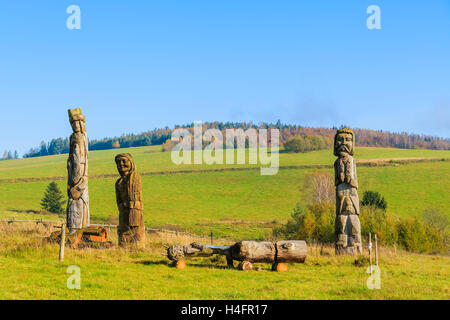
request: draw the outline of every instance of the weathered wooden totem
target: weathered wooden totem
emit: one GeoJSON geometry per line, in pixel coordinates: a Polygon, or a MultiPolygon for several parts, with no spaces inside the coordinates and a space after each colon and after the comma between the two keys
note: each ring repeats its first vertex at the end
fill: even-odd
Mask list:
{"type": "Polygon", "coordinates": [[[70,234],[78,230],[89,226],[90,222],[89,197],[88,184],[88,139],[85,124],[85,118],[80,108],[68,111],[73,133],[70,138],[70,151],[67,163],[68,175],[68,183],[67,188],[68,194],[67,217],[67,224],[70,234]]]}
{"type": "Polygon", "coordinates": [[[337,255],[344,254],[350,254],[355,255],[362,252],[361,235],[361,229],[359,217],[360,211],[358,192],[357,193],[358,185],[355,160],[353,159],[355,143],[355,135],[351,129],[345,128],[337,131],[334,140],[334,155],[338,157],[334,164],[335,174],[336,198],[336,210],[335,233],[336,238],[335,251],[337,255]]]}

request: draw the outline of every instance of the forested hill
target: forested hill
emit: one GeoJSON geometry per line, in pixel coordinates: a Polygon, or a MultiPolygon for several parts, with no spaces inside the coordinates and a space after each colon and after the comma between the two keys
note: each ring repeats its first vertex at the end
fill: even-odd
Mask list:
{"type": "MultiPolygon", "coordinates": [[[[396,133],[366,129],[358,129],[354,129],[356,137],[356,144],[360,146],[383,147],[391,147],[407,149],[420,148],[425,149],[450,150],[450,139],[445,139],[437,137],[416,134],[400,133],[396,133]]],[[[261,123],[257,125],[250,123],[243,122],[239,123],[225,122],[211,122],[202,124],[204,129],[215,128],[224,131],[229,128],[240,128],[244,129],[253,128],[257,129],[262,128],[276,128],[280,130],[280,144],[282,145],[290,138],[301,135],[316,135],[333,138],[337,128],[313,128],[295,125],[282,124],[279,120],[276,124],[268,123],[261,123]]],[[[164,144],[171,136],[172,129],[166,127],[138,134],[130,134],[112,138],[106,138],[99,140],[91,140],[89,144],[90,150],[101,150],[156,145],[164,144]]],[[[69,139],[68,137],[55,139],[47,143],[43,141],[39,147],[33,148],[23,157],[34,157],[67,153],[69,152],[69,139]]],[[[186,128],[193,131],[193,124],[175,126],[175,128],[186,128]]]]}

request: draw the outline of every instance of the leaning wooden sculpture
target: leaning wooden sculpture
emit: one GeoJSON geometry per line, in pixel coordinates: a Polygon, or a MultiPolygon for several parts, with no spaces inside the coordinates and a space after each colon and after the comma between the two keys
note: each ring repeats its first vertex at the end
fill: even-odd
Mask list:
{"type": "Polygon", "coordinates": [[[272,270],[279,271],[280,264],[287,262],[298,263],[303,263],[307,255],[307,246],[305,241],[294,241],[263,242],[253,241],[242,241],[230,246],[217,246],[194,243],[185,246],[179,245],[175,245],[167,248],[167,254],[163,254],[176,265],[186,257],[205,257],[215,255],[224,255],[227,259],[227,263],[229,267],[234,267],[234,261],[240,262],[238,269],[245,270],[251,270],[253,267],[252,263],[264,262],[268,263],[272,263],[272,270]]]}

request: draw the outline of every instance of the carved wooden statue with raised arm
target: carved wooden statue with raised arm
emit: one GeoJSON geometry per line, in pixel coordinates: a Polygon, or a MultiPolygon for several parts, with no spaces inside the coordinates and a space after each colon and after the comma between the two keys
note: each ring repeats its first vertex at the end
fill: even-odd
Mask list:
{"type": "Polygon", "coordinates": [[[358,192],[357,194],[358,185],[355,161],[353,157],[355,144],[355,135],[351,129],[345,128],[337,131],[334,141],[334,155],[338,157],[334,164],[335,174],[336,196],[336,214],[335,229],[336,241],[335,248],[336,254],[355,254],[362,253],[361,238],[361,230],[359,216],[360,212],[358,192]]]}
{"type": "Polygon", "coordinates": [[[145,238],[145,228],[143,216],[142,185],[140,176],[136,169],[134,161],[131,155],[127,153],[117,155],[115,159],[118,171],[121,176],[116,183],[116,197],[119,214],[119,226],[118,228],[119,246],[137,245],[139,247],[143,247],[145,238]]]}
{"type": "Polygon", "coordinates": [[[67,164],[68,174],[68,196],[69,198],[67,208],[67,226],[72,233],[82,228],[89,226],[90,220],[89,202],[88,181],[88,139],[85,124],[85,118],[82,113],[81,109],[74,109],[68,111],[73,133],[70,138],[70,151],[67,164]]]}

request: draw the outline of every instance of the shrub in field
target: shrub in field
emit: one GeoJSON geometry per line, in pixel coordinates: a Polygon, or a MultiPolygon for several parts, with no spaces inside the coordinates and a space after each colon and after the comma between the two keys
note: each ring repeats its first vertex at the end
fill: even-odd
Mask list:
{"type": "Polygon", "coordinates": [[[396,217],[387,214],[387,212],[375,206],[362,206],[361,211],[360,218],[362,235],[367,236],[370,234],[368,233],[376,234],[380,243],[386,245],[392,245],[398,242],[396,227],[399,221],[396,217]]]}
{"type": "Polygon", "coordinates": [[[396,226],[396,229],[399,245],[407,250],[422,253],[430,253],[448,250],[449,245],[448,240],[448,218],[437,209],[429,208],[424,211],[422,217],[411,218],[399,220],[396,226]]]}
{"type": "Polygon", "coordinates": [[[334,241],[334,234],[335,212],[335,204],[328,202],[324,202],[320,204],[314,204],[309,206],[309,210],[313,213],[316,223],[316,228],[314,236],[317,241],[325,243],[329,243],[334,241]]]}
{"type": "Polygon", "coordinates": [[[62,213],[64,212],[63,205],[65,201],[62,199],[64,198],[56,182],[51,182],[47,187],[44,196],[41,201],[41,208],[50,212],[55,213],[62,213]]]}
{"type": "MultiPolygon", "coordinates": [[[[413,219],[401,219],[388,215],[382,210],[373,206],[363,207],[360,215],[362,232],[363,237],[367,238],[370,233],[377,234],[379,243],[384,245],[391,246],[395,244],[399,247],[411,252],[428,253],[445,251],[448,246],[448,237],[445,232],[440,232],[439,229],[422,219],[417,218],[413,219]]],[[[326,202],[310,204],[305,206],[297,205],[292,214],[292,219],[283,225],[274,227],[273,232],[275,238],[298,239],[305,240],[309,243],[315,242],[328,243],[334,243],[335,239],[334,231],[335,215],[334,204],[326,202]]]]}
{"type": "MultiPolygon", "coordinates": [[[[430,208],[424,211],[423,217],[412,219],[400,219],[386,212],[387,205],[383,197],[376,191],[366,191],[362,203],[360,216],[361,226],[361,232],[364,237],[368,238],[369,233],[376,234],[380,244],[391,246],[395,244],[401,248],[410,251],[424,253],[439,252],[449,247],[449,217],[437,209],[430,208]]],[[[303,202],[307,205],[297,204],[292,213],[291,218],[286,224],[272,227],[274,238],[297,239],[305,240],[309,242],[334,243],[335,239],[334,231],[335,221],[334,185],[332,175],[318,171],[307,175],[303,189],[303,202]]]]}
{"type": "Polygon", "coordinates": [[[397,230],[399,242],[400,246],[409,251],[414,251],[422,253],[426,251],[427,244],[425,243],[426,237],[426,231],[424,225],[417,219],[403,219],[397,226],[397,230]]]}
{"type": "Polygon", "coordinates": [[[374,206],[385,211],[386,211],[387,207],[387,203],[384,198],[379,192],[369,190],[364,192],[363,196],[363,200],[361,201],[361,205],[364,206],[374,206]]]}
{"type": "Polygon", "coordinates": [[[440,232],[444,233],[448,233],[450,225],[449,217],[439,209],[431,207],[426,209],[423,212],[423,218],[425,223],[431,227],[434,228],[440,232]]]}
{"type": "Polygon", "coordinates": [[[444,240],[444,246],[448,248],[450,247],[450,223],[448,215],[447,215],[439,209],[430,207],[424,210],[423,215],[424,222],[433,230],[438,232],[444,240]]]}
{"type": "Polygon", "coordinates": [[[328,202],[324,202],[320,203],[313,203],[306,206],[302,206],[298,204],[291,215],[292,219],[288,221],[285,225],[274,227],[273,232],[275,237],[280,238],[282,237],[288,239],[301,239],[306,240],[309,242],[316,241],[326,243],[330,243],[334,241],[334,229],[335,209],[333,204],[328,202]]]}
{"type": "Polygon", "coordinates": [[[291,215],[292,219],[282,226],[274,226],[273,233],[275,237],[281,236],[287,239],[301,239],[310,241],[315,241],[327,243],[334,241],[335,197],[334,179],[331,174],[324,172],[316,171],[307,175],[302,190],[302,196],[306,205],[297,204],[291,215]]]}

